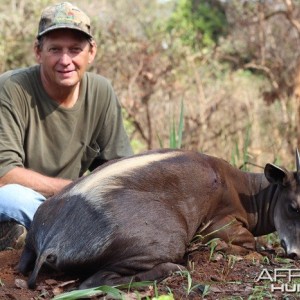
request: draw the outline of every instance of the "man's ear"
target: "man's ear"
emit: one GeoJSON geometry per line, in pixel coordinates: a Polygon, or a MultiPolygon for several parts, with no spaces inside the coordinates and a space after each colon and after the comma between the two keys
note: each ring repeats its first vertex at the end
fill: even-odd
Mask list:
{"type": "Polygon", "coordinates": [[[88,63],[91,64],[93,62],[97,52],[97,45],[95,41],[93,39],[91,42],[90,40],[90,45],[89,56],[88,63]]]}
{"type": "Polygon", "coordinates": [[[37,63],[40,63],[41,57],[41,53],[40,44],[38,40],[36,40],[34,44],[34,52],[37,63]]]}

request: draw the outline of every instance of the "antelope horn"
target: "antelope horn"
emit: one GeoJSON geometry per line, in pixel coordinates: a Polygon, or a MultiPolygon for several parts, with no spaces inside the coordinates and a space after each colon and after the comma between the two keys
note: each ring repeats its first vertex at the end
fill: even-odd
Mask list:
{"type": "Polygon", "coordinates": [[[300,157],[298,147],[296,150],[296,158],[297,174],[297,180],[300,184],[300,157]]]}

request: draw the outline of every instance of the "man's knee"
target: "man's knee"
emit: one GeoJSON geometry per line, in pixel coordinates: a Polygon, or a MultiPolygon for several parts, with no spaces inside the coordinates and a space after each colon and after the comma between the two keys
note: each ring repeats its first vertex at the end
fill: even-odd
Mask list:
{"type": "Polygon", "coordinates": [[[34,215],[37,209],[42,203],[46,198],[39,193],[29,188],[16,184],[9,184],[0,188],[0,222],[9,221],[15,221],[23,225],[27,228],[29,228],[34,215]]]}
{"type": "Polygon", "coordinates": [[[27,200],[34,199],[37,201],[39,201],[43,202],[45,199],[45,197],[39,193],[27,187],[17,184],[8,184],[1,187],[0,188],[0,202],[2,198],[6,201],[9,201],[9,199],[13,199],[15,201],[18,199],[22,199],[22,202],[27,200]]]}

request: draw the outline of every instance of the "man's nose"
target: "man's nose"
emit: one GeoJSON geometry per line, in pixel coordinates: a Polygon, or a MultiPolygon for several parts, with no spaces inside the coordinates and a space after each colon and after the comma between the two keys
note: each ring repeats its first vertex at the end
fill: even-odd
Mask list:
{"type": "Polygon", "coordinates": [[[72,59],[68,52],[63,52],[60,58],[60,63],[64,65],[67,65],[71,63],[72,61],[72,59]]]}

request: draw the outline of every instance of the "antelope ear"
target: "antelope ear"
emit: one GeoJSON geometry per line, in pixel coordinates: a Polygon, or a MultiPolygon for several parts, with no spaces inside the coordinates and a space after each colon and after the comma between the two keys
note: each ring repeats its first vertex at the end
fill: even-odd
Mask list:
{"type": "Polygon", "coordinates": [[[273,164],[267,163],[264,169],[264,172],[265,176],[270,183],[277,184],[286,185],[286,184],[288,180],[288,174],[287,170],[284,169],[277,166],[273,164]]]}
{"type": "Polygon", "coordinates": [[[298,147],[296,150],[296,161],[297,177],[297,182],[300,183],[300,157],[298,147]]]}

